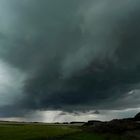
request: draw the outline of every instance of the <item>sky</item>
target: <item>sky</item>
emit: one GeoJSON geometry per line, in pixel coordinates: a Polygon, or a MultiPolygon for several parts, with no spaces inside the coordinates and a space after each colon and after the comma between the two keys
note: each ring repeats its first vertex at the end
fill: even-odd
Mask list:
{"type": "Polygon", "coordinates": [[[131,117],[140,111],[140,25],[140,1],[136,0],[119,0],[115,1],[109,0],[58,0],[0,0],[0,119],[6,120],[29,121],[55,122],[58,121],[86,121],[90,119],[107,120],[124,117],[131,117]]]}

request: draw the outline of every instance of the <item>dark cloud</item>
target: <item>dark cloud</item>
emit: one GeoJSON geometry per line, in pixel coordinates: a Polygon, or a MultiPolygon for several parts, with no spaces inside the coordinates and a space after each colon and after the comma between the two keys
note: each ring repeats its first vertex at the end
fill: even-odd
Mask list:
{"type": "Polygon", "coordinates": [[[0,50],[1,59],[22,72],[26,73],[26,78],[22,91],[24,97],[18,104],[19,108],[27,110],[58,109],[60,109],[68,111],[98,109],[125,108],[138,106],[139,102],[131,104],[131,97],[129,102],[120,103],[120,98],[126,97],[127,93],[140,83],[140,59],[139,55],[140,51],[140,43],[139,39],[140,35],[140,7],[140,3],[136,0],[116,1],[106,0],[108,1],[99,0],[101,1],[81,0],[61,0],[57,1],[53,0],[47,0],[37,1],[39,0],[21,1],[13,0],[12,2],[7,0],[4,4],[5,8],[9,8],[4,15],[6,24],[2,25],[3,29],[0,34],[1,52],[0,50]]]}

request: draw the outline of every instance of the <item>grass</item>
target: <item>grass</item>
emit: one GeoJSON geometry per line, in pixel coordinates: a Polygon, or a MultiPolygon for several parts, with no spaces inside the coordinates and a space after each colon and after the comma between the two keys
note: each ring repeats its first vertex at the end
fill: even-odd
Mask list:
{"type": "Polygon", "coordinates": [[[124,140],[128,138],[120,136],[119,135],[109,134],[100,134],[88,132],[86,132],[80,131],[82,132],[77,132],[71,135],[67,135],[62,139],[60,140],[124,140]]]}
{"type": "Polygon", "coordinates": [[[71,126],[59,125],[29,125],[18,125],[20,124],[14,125],[16,124],[12,125],[4,124],[2,125],[0,125],[0,140],[46,140],[52,138],[63,136],[69,134],[74,133],[80,131],[76,128],[70,127],[71,126]]]}
{"type": "Polygon", "coordinates": [[[98,135],[100,134],[95,134],[84,132],[78,132],[72,135],[67,136],[60,140],[106,140],[105,137],[98,135]]]}
{"type": "Polygon", "coordinates": [[[121,138],[117,136],[109,135],[103,135],[91,133],[84,131],[81,130],[80,127],[67,125],[53,125],[35,124],[12,124],[6,123],[8,124],[0,124],[0,140],[121,140],[121,138]]]}

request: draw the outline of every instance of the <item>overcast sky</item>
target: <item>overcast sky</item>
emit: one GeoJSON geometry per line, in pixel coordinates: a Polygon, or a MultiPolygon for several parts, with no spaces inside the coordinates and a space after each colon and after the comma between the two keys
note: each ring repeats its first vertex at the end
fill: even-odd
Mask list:
{"type": "Polygon", "coordinates": [[[9,118],[13,119],[31,121],[35,120],[40,121],[61,121],[82,120],[95,119],[108,120],[116,117],[129,117],[135,115],[140,109],[140,25],[140,1],[136,0],[87,0],[4,0],[0,0],[0,118],[5,119],[9,118]],[[94,110],[99,110],[99,114],[94,110]]]}

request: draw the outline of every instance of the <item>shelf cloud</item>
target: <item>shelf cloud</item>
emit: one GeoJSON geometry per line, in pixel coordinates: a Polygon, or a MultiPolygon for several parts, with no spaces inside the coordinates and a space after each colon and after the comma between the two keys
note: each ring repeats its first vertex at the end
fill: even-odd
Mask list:
{"type": "MultiPolygon", "coordinates": [[[[8,90],[8,93],[4,95],[4,99],[7,99],[8,104],[1,105],[2,100],[0,98],[0,109],[2,116],[16,116],[24,114],[29,111],[44,110],[61,110],[65,112],[71,112],[78,111],[82,112],[86,110],[100,110],[126,109],[139,107],[140,103],[140,38],[140,2],[136,0],[115,1],[109,0],[86,0],[88,1],[80,0],[40,0],[42,1],[34,0],[21,0],[0,0],[0,58],[0,62],[6,65],[5,69],[10,69],[9,75],[10,73],[16,80],[10,83],[10,86],[14,86],[14,90],[8,90]]],[[[5,77],[0,77],[2,82],[5,77]]],[[[0,65],[0,70],[4,67],[0,65]]]]}

